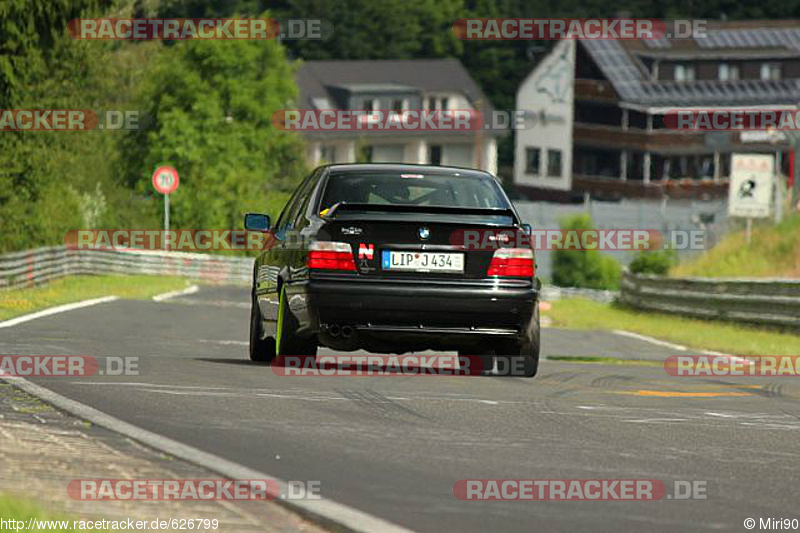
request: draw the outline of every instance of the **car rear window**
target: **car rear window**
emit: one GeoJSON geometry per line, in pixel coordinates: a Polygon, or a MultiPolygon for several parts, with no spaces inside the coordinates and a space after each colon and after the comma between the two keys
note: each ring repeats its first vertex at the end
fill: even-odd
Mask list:
{"type": "Polygon", "coordinates": [[[495,180],[487,176],[448,174],[387,173],[334,173],[329,177],[320,206],[320,210],[327,209],[340,202],[379,205],[388,204],[401,205],[486,208],[508,208],[509,205],[495,180]]]}

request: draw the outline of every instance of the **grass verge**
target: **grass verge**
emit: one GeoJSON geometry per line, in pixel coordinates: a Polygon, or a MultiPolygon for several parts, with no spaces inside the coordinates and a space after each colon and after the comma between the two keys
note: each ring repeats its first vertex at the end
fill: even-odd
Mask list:
{"type": "Polygon", "coordinates": [[[183,278],[139,275],[129,276],[77,276],[64,278],[36,287],[5,290],[0,290],[0,320],[4,320],[50,307],[83,300],[115,295],[125,299],[148,299],[158,294],[184,288],[191,283],[183,278]]]}
{"type": "Polygon", "coordinates": [[[795,214],[786,217],[780,225],[774,226],[768,222],[760,224],[753,229],[751,243],[747,245],[745,232],[741,230],[732,232],[724,237],[720,243],[702,255],[680,263],[669,272],[671,277],[782,277],[795,278],[800,277],[800,216],[795,214]]]}
{"type": "Polygon", "coordinates": [[[52,532],[73,531],[73,521],[60,516],[54,515],[45,511],[39,506],[33,503],[19,500],[5,495],[0,495],[0,516],[7,522],[11,519],[24,522],[24,525],[20,525],[16,528],[6,527],[5,529],[32,531],[52,532]],[[34,527],[28,528],[29,523],[34,527]]]}
{"type": "Polygon", "coordinates": [[[608,304],[577,299],[551,302],[551,308],[541,313],[551,318],[553,326],[580,329],[626,330],[698,349],[719,351],[735,355],[800,355],[800,335],[767,328],[757,328],[736,324],[701,320],[660,313],[643,312],[625,307],[618,304],[608,304]]]}

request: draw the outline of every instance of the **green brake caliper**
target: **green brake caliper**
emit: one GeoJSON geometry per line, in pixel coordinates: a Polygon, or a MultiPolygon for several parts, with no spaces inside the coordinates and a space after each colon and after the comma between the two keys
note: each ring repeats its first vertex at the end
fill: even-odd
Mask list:
{"type": "Polygon", "coordinates": [[[281,354],[280,350],[285,310],[286,303],[285,288],[282,287],[280,294],[278,314],[277,320],[276,337],[276,344],[275,348],[276,352],[276,356],[281,354]]]}

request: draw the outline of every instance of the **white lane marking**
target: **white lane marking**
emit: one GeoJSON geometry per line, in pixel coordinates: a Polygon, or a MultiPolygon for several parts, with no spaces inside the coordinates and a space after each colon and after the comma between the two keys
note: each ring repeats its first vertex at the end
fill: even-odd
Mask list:
{"type": "Polygon", "coordinates": [[[705,414],[709,416],[712,416],[724,418],[736,418],[736,416],[731,414],[712,412],[706,412],[705,414]]]}
{"type": "Polygon", "coordinates": [[[660,423],[681,422],[688,421],[688,419],[663,418],[652,418],[650,419],[626,420],[622,421],[629,423],[660,423]]]}
{"type": "Polygon", "coordinates": [[[739,423],[743,426],[754,427],[761,429],[788,430],[796,430],[800,429],[800,426],[790,425],[786,425],[771,423],[764,423],[756,422],[754,423],[746,422],[739,423]]]}
{"type": "MultiPolygon", "coordinates": [[[[633,338],[661,346],[680,351],[686,351],[690,349],[685,346],[676,344],[651,337],[624,330],[613,330],[613,333],[623,336],[633,338]]],[[[746,360],[740,357],[716,351],[708,350],[697,350],[697,353],[706,355],[727,357],[736,362],[745,362],[746,360]]]]}
{"type": "Polygon", "coordinates": [[[575,407],[579,408],[577,409],[590,410],[622,410],[624,411],[637,410],[640,408],[634,407],[614,407],[602,405],[592,406],[588,406],[580,405],[575,407]]]}
{"type": "Polygon", "coordinates": [[[201,306],[231,307],[233,308],[250,309],[251,304],[246,302],[222,300],[208,300],[198,299],[180,298],[176,297],[170,299],[170,303],[177,303],[182,305],[201,306]]]}
{"type": "Polygon", "coordinates": [[[651,337],[624,330],[613,330],[613,333],[623,336],[636,339],[656,345],[680,351],[687,351],[688,348],[684,346],[664,341],[651,337]]]}
{"type": "MultiPolygon", "coordinates": [[[[273,479],[278,485],[280,494],[291,493],[287,482],[279,478],[244,466],[180,442],[140,428],[104,413],[94,408],[63,396],[19,377],[2,377],[5,381],[73,415],[131,438],[144,444],[163,451],[176,457],[193,463],[231,479],[273,479]]],[[[297,500],[275,499],[276,503],[284,505],[306,515],[320,519],[322,523],[331,522],[347,530],[368,533],[376,531],[391,533],[411,533],[411,530],[375,516],[329,499],[313,500],[297,500]]]]}
{"type": "Polygon", "coordinates": [[[199,285],[191,285],[185,289],[168,292],[156,295],[152,297],[152,300],[157,301],[163,301],[171,298],[193,294],[199,291],[199,285]]]}
{"type": "Polygon", "coordinates": [[[141,382],[96,382],[74,381],[73,380],[72,385],[91,386],[125,386],[160,387],[164,387],[172,389],[179,388],[193,389],[210,390],[234,390],[228,387],[212,387],[192,386],[170,385],[153,384],[141,382]]]}
{"type": "Polygon", "coordinates": [[[40,318],[73,310],[93,306],[99,304],[113,301],[119,298],[118,296],[109,296],[105,297],[81,301],[49,308],[36,312],[0,322],[0,328],[5,328],[40,318]]]}
{"type": "Polygon", "coordinates": [[[227,345],[234,345],[249,346],[249,341],[229,340],[214,340],[198,339],[197,342],[214,344],[227,345]]]}

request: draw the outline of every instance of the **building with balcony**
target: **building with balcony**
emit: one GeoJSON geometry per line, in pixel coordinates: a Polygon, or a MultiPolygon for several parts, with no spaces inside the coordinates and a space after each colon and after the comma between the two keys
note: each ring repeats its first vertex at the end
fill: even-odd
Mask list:
{"type": "Polygon", "coordinates": [[[770,153],[778,156],[783,174],[792,175],[792,143],[787,132],[751,131],[679,131],[666,127],[665,114],[680,110],[782,109],[795,110],[800,102],[800,21],[749,21],[745,22],[709,22],[704,36],[684,39],[563,41],[556,44],[518,88],[517,107],[528,114],[527,128],[516,133],[514,180],[518,188],[534,198],[568,199],[588,195],[596,197],[720,197],[726,194],[732,153],[770,153]]]}

